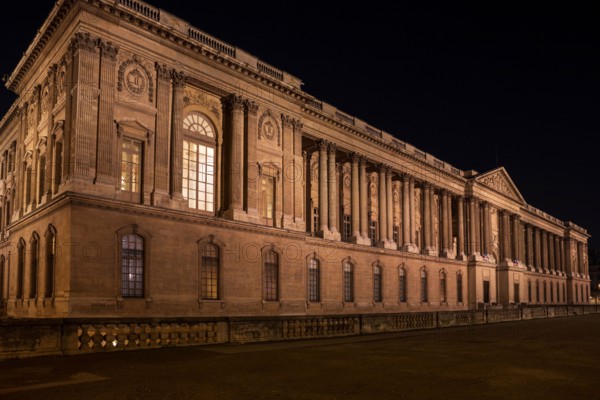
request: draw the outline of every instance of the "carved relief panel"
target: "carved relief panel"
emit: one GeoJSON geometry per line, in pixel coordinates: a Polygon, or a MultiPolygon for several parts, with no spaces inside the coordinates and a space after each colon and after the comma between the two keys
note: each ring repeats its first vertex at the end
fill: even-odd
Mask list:
{"type": "Polygon", "coordinates": [[[152,63],[126,50],[120,50],[117,63],[118,67],[117,80],[117,87],[119,100],[124,103],[146,105],[150,105],[154,103],[154,95],[155,91],[154,84],[154,67],[152,63]]]}

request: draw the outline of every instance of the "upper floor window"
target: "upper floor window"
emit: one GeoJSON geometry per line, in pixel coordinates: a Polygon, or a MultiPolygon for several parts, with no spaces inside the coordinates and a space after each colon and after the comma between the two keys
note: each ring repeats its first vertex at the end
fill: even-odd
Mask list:
{"type": "Polygon", "coordinates": [[[261,215],[266,221],[268,225],[271,225],[275,218],[274,214],[275,208],[275,195],[274,197],[275,189],[275,178],[267,176],[263,176],[261,179],[261,215]]]}
{"type": "Polygon", "coordinates": [[[142,166],[142,143],[137,140],[127,138],[123,138],[122,143],[121,170],[121,190],[124,196],[124,199],[135,202],[139,202],[141,194],[142,166]]]}
{"type": "Polygon", "coordinates": [[[202,298],[206,300],[219,300],[219,247],[208,243],[203,246],[202,253],[201,273],[202,279],[202,298]]]}
{"type": "Polygon", "coordinates": [[[182,187],[183,195],[188,201],[188,208],[211,212],[214,212],[215,174],[215,147],[214,143],[215,133],[213,127],[201,114],[195,113],[191,113],[185,119],[183,124],[185,136],[183,143],[183,167],[182,176],[183,182],[182,187]]]}
{"type": "Polygon", "coordinates": [[[346,242],[350,242],[352,236],[351,221],[351,216],[348,214],[343,214],[342,219],[342,240],[346,242]]]}
{"type": "Polygon", "coordinates": [[[144,297],[144,275],[145,271],[144,248],[144,239],[140,236],[136,234],[129,234],[122,237],[121,242],[121,293],[122,297],[144,297]]]}

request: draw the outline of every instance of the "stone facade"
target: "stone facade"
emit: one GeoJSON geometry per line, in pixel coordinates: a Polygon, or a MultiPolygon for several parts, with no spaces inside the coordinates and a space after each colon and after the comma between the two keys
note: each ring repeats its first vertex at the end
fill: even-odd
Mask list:
{"type": "MultiPolygon", "coordinates": [[[[484,173],[460,170],[307,94],[299,79],[205,33],[174,16],[137,0],[58,1],[33,43],[5,84],[20,96],[0,123],[1,176],[0,185],[0,294],[2,314],[18,318],[251,317],[353,315],[479,309],[494,305],[588,303],[589,289],[586,230],[570,222],[561,221],[527,204],[503,167],[484,173]]],[[[258,337],[273,329],[268,323],[249,326],[242,319],[234,325],[241,331],[256,330],[258,337]]],[[[356,332],[349,316],[340,331],[344,334],[356,332]]]]}

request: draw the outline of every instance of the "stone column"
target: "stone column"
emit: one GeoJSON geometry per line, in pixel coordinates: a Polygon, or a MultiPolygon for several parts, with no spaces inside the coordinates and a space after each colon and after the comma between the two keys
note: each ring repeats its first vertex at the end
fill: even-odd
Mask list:
{"type": "Polygon", "coordinates": [[[447,205],[447,209],[448,213],[447,218],[448,222],[447,223],[448,227],[447,236],[447,245],[449,252],[446,256],[450,258],[455,258],[456,255],[454,251],[453,230],[453,222],[452,199],[452,194],[448,192],[447,205]]]}
{"type": "Polygon", "coordinates": [[[403,231],[402,236],[402,250],[408,252],[415,252],[416,248],[415,243],[411,241],[413,233],[411,234],[413,230],[411,217],[412,211],[411,204],[411,184],[412,178],[407,174],[402,175],[402,227],[403,231]]]}
{"type": "MultiPolygon", "coordinates": [[[[226,218],[233,219],[237,219],[239,215],[243,213],[243,192],[244,162],[243,158],[244,140],[244,99],[237,95],[230,95],[226,100],[226,108],[229,114],[229,133],[228,131],[229,144],[227,154],[227,158],[224,164],[229,168],[226,174],[226,179],[227,183],[225,192],[227,197],[227,210],[225,214],[226,218]]],[[[177,94],[176,86],[174,77],[174,94],[177,94]]],[[[171,175],[175,173],[172,170],[171,175]]]]}
{"type": "Polygon", "coordinates": [[[430,206],[431,198],[431,186],[429,183],[425,182],[422,187],[423,187],[423,247],[422,252],[428,255],[431,250],[431,204],[430,206]]]}
{"type": "MultiPolygon", "coordinates": [[[[245,103],[246,112],[245,117],[245,124],[247,133],[244,145],[244,157],[246,161],[244,167],[244,211],[249,215],[258,219],[258,183],[259,175],[257,157],[258,125],[257,116],[259,105],[251,100],[246,100],[245,103]]],[[[289,177],[289,166],[285,163],[282,174],[284,183],[289,177]]],[[[302,200],[302,193],[297,194],[302,200]]],[[[284,191],[284,196],[287,194],[284,191]]]]}
{"type": "Polygon", "coordinates": [[[484,202],[483,205],[483,244],[484,254],[488,255],[492,255],[491,246],[491,237],[490,232],[491,234],[490,217],[490,206],[488,202],[484,202]]]}
{"type": "Polygon", "coordinates": [[[114,152],[115,127],[114,118],[114,108],[116,76],[116,60],[119,48],[110,42],[105,42],[101,40],[99,43],[101,58],[100,56],[100,87],[97,150],[97,157],[96,161],[97,165],[95,183],[107,185],[108,194],[114,194],[114,188],[117,181],[117,170],[115,166],[113,158],[114,152]]]}
{"type": "Polygon", "coordinates": [[[576,242],[577,248],[577,272],[580,274],[584,274],[583,251],[583,246],[581,242],[576,242]]]}
{"type": "Polygon", "coordinates": [[[457,196],[457,214],[458,212],[457,218],[458,228],[457,249],[457,253],[458,259],[465,260],[465,243],[464,220],[464,200],[463,196],[457,196]]]}
{"type": "Polygon", "coordinates": [[[566,268],[565,251],[565,241],[563,237],[560,237],[560,260],[561,270],[564,274],[566,272],[566,268]]]}
{"type": "Polygon", "coordinates": [[[527,258],[526,263],[530,270],[532,269],[534,265],[533,248],[534,248],[533,243],[533,234],[532,227],[530,224],[526,224],[526,260],[527,258]]]}
{"type": "Polygon", "coordinates": [[[351,206],[352,214],[351,218],[352,228],[352,237],[351,241],[354,243],[358,243],[361,238],[360,229],[360,220],[361,214],[360,203],[360,191],[359,184],[360,180],[359,173],[359,164],[361,156],[356,153],[350,154],[351,166],[351,206]]]}
{"type": "Polygon", "coordinates": [[[475,244],[476,240],[475,229],[476,231],[475,222],[475,200],[473,197],[469,197],[467,201],[468,201],[468,252],[469,256],[474,256],[476,252],[475,244]]]}
{"type": "Polygon", "coordinates": [[[325,140],[319,140],[317,143],[319,147],[319,221],[320,225],[319,236],[324,238],[329,236],[329,229],[328,220],[329,216],[328,205],[328,174],[327,170],[328,166],[327,157],[327,151],[329,146],[329,142],[325,140]]]}
{"type": "Polygon", "coordinates": [[[341,235],[338,228],[338,212],[339,208],[338,193],[339,188],[337,182],[337,174],[336,153],[337,147],[335,143],[330,143],[328,151],[328,179],[329,185],[328,189],[329,199],[329,229],[332,234],[332,239],[337,240],[341,240],[341,235]]]}
{"type": "Polygon", "coordinates": [[[394,216],[393,189],[392,177],[393,173],[391,168],[389,166],[386,170],[386,198],[387,208],[386,212],[387,220],[387,241],[386,248],[393,249],[397,249],[397,245],[393,238],[394,216]]]}
{"type": "Polygon", "coordinates": [[[359,178],[360,200],[360,233],[362,237],[363,243],[368,246],[372,244],[369,237],[368,206],[367,176],[366,171],[366,157],[361,157],[359,161],[359,178]]]}
{"type": "Polygon", "coordinates": [[[516,214],[511,215],[512,225],[512,247],[511,258],[514,260],[519,260],[520,256],[520,239],[519,241],[520,236],[519,232],[520,216],[516,214]]]}
{"type": "MultiPolygon", "coordinates": [[[[303,169],[304,162],[303,157],[302,139],[303,123],[299,120],[293,120],[294,132],[294,148],[293,152],[294,156],[293,174],[294,196],[294,215],[295,229],[301,231],[305,231],[307,221],[304,212],[305,208],[304,185],[306,175],[303,169]]],[[[250,128],[248,125],[248,130],[250,133],[250,128]]],[[[257,126],[257,122],[253,124],[257,126]]]]}
{"type": "Polygon", "coordinates": [[[542,231],[541,236],[541,249],[542,267],[547,274],[549,268],[548,263],[548,244],[547,233],[546,231],[542,231]]]}
{"type": "Polygon", "coordinates": [[[170,110],[169,110],[171,90],[170,84],[171,76],[167,67],[156,62],[155,67],[157,75],[156,107],[157,107],[155,141],[156,139],[154,171],[154,188],[152,198],[152,204],[156,206],[163,204],[168,204],[169,190],[169,126],[170,110]]]}
{"type": "MultiPolygon", "coordinates": [[[[293,149],[294,145],[293,140],[293,119],[288,116],[282,115],[282,148],[283,152],[282,179],[282,197],[283,213],[281,225],[283,228],[288,229],[292,228],[293,216],[293,199],[294,195],[293,186],[294,174],[293,165],[294,160],[293,155],[293,149]]],[[[333,161],[335,162],[335,157],[333,157],[333,161]]]]}
{"type": "Polygon", "coordinates": [[[534,227],[535,250],[535,266],[538,272],[542,270],[543,268],[543,263],[541,239],[541,231],[538,227],[534,227]]]}
{"type": "Polygon", "coordinates": [[[379,177],[378,181],[379,189],[378,194],[379,192],[379,242],[378,247],[385,247],[386,242],[388,241],[387,234],[387,200],[386,179],[386,175],[388,167],[383,164],[379,165],[379,177]]]}
{"type": "Polygon", "coordinates": [[[553,235],[554,241],[554,251],[553,253],[555,261],[555,271],[558,272],[562,270],[560,262],[560,243],[558,235],[553,235]]]}
{"type": "Polygon", "coordinates": [[[548,235],[548,239],[549,259],[549,268],[553,273],[556,271],[555,258],[554,240],[554,236],[553,234],[549,232],[548,235]]]}
{"type": "Polygon", "coordinates": [[[48,118],[48,131],[47,146],[45,158],[46,159],[44,175],[44,188],[42,201],[45,202],[51,200],[54,190],[54,179],[53,172],[55,171],[56,153],[56,133],[54,129],[55,125],[53,112],[56,102],[57,95],[56,84],[57,65],[55,64],[49,68],[47,80],[48,84],[48,89],[46,105],[46,111],[48,118]]]}
{"type": "Polygon", "coordinates": [[[411,177],[409,184],[409,197],[410,219],[410,242],[414,247],[413,252],[418,252],[418,249],[416,245],[416,212],[415,195],[414,178],[411,177]]]}
{"type": "Polygon", "coordinates": [[[446,190],[442,190],[441,194],[442,212],[442,241],[441,239],[442,254],[446,257],[450,252],[449,244],[448,223],[449,223],[448,218],[448,193],[446,190]]]}

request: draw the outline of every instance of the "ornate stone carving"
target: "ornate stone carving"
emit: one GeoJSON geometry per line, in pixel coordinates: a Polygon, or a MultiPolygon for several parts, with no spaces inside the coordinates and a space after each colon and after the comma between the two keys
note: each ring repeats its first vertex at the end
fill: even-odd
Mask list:
{"type": "Polygon", "coordinates": [[[292,128],[293,126],[293,118],[289,116],[282,114],[281,117],[282,123],[284,127],[287,127],[292,128]]]}
{"type": "Polygon", "coordinates": [[[281,138],[281,134],[279,125],[277,123],[274,113],[270,110],[266,110],[262,115],[259,120],[258,139],[262,140],[263,137],[268,140],[272,141],[277,140],[277,146],[280,146],[281,138]]]}
{"type": "Polygon", "coordinates": [[[171,77],[170,72],[170,71],[166,65],[155,62],[155,69],[157,74],[157,78],[164,81],[169,81],[171,77]]]}
{"type": "Polygon", "coordinates": [[[116,61],[117,59],[117,55],[119,51],[119,47],[114,45],[112,42],[106,42],[101,39],[98,39],[98,44],[97,44],[100,50],[100,53],[103,58],[106,58],[112,61],[116,61]]]}
{"type": "Polygon", "coordinates": [[[89,33],[77,32],[74,36],[70,43],[70,49],[74,51],[82,49],[92,52],[96,52],[97,43],[97,39],[93,38],[89,33]]]}
{"type": "Polygon", "coordinates": [[[134,55],[133,58],[127,60],[122,63],[121,64],[118,71],[118,81],[117,88],[120,92],[125,89],[134,96],[141,96],[147,92],[149,101],[153,103],[154,95],[154,85],[151,73],[147,67],[142,63],[140,58],[134,55]]]}
{"type": "Polygon", "coordinates": [[[301,132],[303,128],[303,124],[300,120],[296,119],[294,119],[293,121],[292,119],[292,124],[294,127],[295,132],[301,132]]]}
{"type": "Polygon", "coordinates": [[[316,143],[319,148],[319,150],[324,151],[322,150],[327,151],[328,147],[329,147],[329,143],[327,140],[323,139],[319,139],[316,143]]]}
{"type": "Polygon", "coordinates": [[[60,69],[58,73],[57,80],[57,96],[58,98],[62,98],[65,94],[66,84],[66,68],[63,64],[60,69]]]}
{"type": "Polygon", "coordinates": [[[507,196],[516,200],[520,200],[518,195],[515,192],[512,186],[503,173],[499,171],[493,174],[486,176],[479,180],[480,183],[493,189],[507,196]]]}
{"type": "Polygon", "coordinates": [[[187,78],[184,72],[180,71],[172,70],[171,75],[173,83],[173,86],[177,88],[181,88],[185,87],[186,82],[187,78]]]}
{"type": "Polygon", "coordinates": [[[49,84],[45,84],[42,90],[41,107],[42,116],[43,115],[44,116],[48,114],[48,110],[50,101],[50,97],[49,84]]]}
{"type": "Polygon", "coordinates": [[[337,144],[335,143],[329,143],[328,150],[330,154],[335,154],[335,153],[337,150],[337,144]]]}
{"type": "Polygon", "coordinates": [[[211,99],[204,93],[199,91],[193,90],[185,90],[184,95],[184,105],[187,107],[191,105],[199,105],[208,109],[212,113],[219,119],[221,118],[220,108],[220,104],[215,100],[211,99]]]}
{"type": "Polygon", "coordinates": [[[244,98],[238,95],[232,94],[222,100],[225,110],[230,111],[228,112],[237,111],[243,111],[244,107],[244,98]]]}
{"type": "Polygon", "coordinates": [[[247,100],[246,99],[245,104],[248,114],[255,116],[257,115],[259,107],[257,103],[255,101],[251,100],[247,100]]]}

